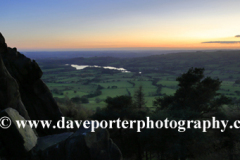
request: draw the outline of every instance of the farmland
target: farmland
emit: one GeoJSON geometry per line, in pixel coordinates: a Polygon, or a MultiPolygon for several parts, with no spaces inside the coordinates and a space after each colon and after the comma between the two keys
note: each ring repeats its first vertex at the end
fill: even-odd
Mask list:
{"type": "Polygon", "coordinates": [[[66,97],[70,99],[76,97],[80,97],[92,94],[91,96],[88,96],[88,102],[81,105],[93,110],[98,107],[105,107],[105,102],[104,101],[108,96],[113,97],[123,95],[133,96],[136,89],[142,84],[147,107],[153,107],[153,101],[155,97],[174,94],[178,86],[176,79],[178,76],[185,72],[191,67],[201,67],[205,68],[205,76],[209,76],[213,78],[219,78],[222,82],[222,84],[219,92],[229,97],[240,99],[240,84],[235,83],[240,77],[240,62],[237,60],[240,59],[240,52],[236,51],[217,51],[215,52],[204,52],[182,53],[177,53],[162,55],[144,57],[134,58],[123,58],[101,57],[80,58],[76,58],[60,60],[44,60],[39,62],[44,74],[42,78],[43,80],[51,90],[54,97],[62,98],[66,97]],[[90,65],[121,67],[127,69],[130,73],[124,73],[120,71],[101,68],[93,68],[88,67],[80,70],[65,64],[90,65]],[[100,85],[101,94],[94,94],[100,85]]]}

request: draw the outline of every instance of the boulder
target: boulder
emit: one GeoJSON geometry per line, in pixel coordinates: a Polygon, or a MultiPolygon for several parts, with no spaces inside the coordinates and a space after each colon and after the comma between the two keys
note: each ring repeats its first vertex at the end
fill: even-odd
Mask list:
{"type": "Polygon", "coordinates": [[[11,124],[10,127],[8,128],[1,128],[0,131],[0,138],[4,145],[7,151],[12,157],[23,157],[36,145],[37,141],[37,136],[36,136],[34,131],[27,124],[25,128],[21,127],[20,129],[17,124],[16,120],[25,120],[16,110],[11,108],[8,108],[0,112],[0,117],[8,117],[11,121],[11,123],[7,120],[4,121],[6,122],[1,121],[1,125],[4,124],[11,124]]]}
{"type": "Polygon", "coordinates": [[[38,144],[41,141],[47,144],[48,145],[41,145],[44,146],[48,146],[48,148],[44,147],[42,148],[44,149],[40,151],[38,145],[34,148],[35,154],[35,160],[37,156],[39,159],[50,160],[54,159],[63,160],[77,160],[81,159],[86,160],[122,160],[122,156],[121,152],[117,146],[112,141],[109,137],[109,134],[107,130],[103,129],[97,129],[96,132],[90,132],[90,130],[87,130],[83,128],[80,128],[79,130],[70,136],[67,134],[54,135],[47,137],[43,137],[39,140],[38,144]],[[52,139],[58,139],[59,135],[60,136],[62,141],[60,141],[56,144],[51,142],[55,141],[56,142],[55,140],[49,140],[52,139]]]}
{"type": "MultiPolygon", "coordinates": [[[[109,136],[109,132],[105,129],[98,129],[94,132],[90,132],[90,131],[83,133],[86,145],[89,149],[91,157],[92,160],[120,160],[122,159],[122,155],[120,150],[119,149],[113,141],[111,140],[109,136]]],[[[78,135],[78,132],[75,133],[78,135]]]]}
{"type": "Polygon", "coordinates": [[[41,152],[45,150],[50,147],[60,143],[64,141],[68,138],[74,133],[72,132],[66,132],[64,133],[52,135],[47,136],[38,138],[38,141],[36,146],[34,147],[33,152],[37,153],[40,152],[41,152]]]}

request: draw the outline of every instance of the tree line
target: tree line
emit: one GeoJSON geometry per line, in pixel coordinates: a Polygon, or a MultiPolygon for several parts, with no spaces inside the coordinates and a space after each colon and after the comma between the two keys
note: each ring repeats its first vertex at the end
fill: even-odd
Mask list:
{"type": "MultiPolygon", "coordinates": [[[[123,120],[145,120],[147,116],[154,120],[163,120],[167,118],[170,120],[207,120],[212,118],[213,116],[220,120],[228,119],[231,124],[240,115],[228,107],[232,104],[231,99],[217,92],[222,84],[220,80],[204,76],[204,68],[191,68],[185,73],[184,73],[176,79],[178,82],[178,88],[174,95],[167,95],[156,98],[153,103],[156,109],[151,109],[147,107],[144,98],[143,86],[138,87],[133,96],[127,95],[112,97],[108,97],[105,101],[107,105],[105,108],[98,108],[96,112],[91,118],[98,120],[113,120],[119,118],[123,120]]],[[[117,129],[115,125],[115,129],[109,129],[110,135],[113,140],[120,148],[125,159],[142,160],[172,160],[203,159],[207,160],[214,159],[227,159],[232,160],[239,156],[239,152],[237,149],[239,145],[239,135],[237,130],[226,129],[224,133],[221,133],[220,130],[210,130],[206,133],[204,133],[200,130],[196,129],[188,129],[184,132],[179,132],[173,129],[143,129],[141,133],[136,132],[136,125],[134,129],[117,129]]]]}

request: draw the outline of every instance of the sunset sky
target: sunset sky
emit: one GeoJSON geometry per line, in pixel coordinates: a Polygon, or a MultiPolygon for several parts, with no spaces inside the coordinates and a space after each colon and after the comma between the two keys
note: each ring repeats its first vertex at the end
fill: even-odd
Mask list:
{"type": "Polygon", "coordinates": [[[0,31],[4,36],[9,46],[16,47],[20,50],[68,50],[108,48],[125,48],[180,49],[240,49],[240,0],[67,0],[1,0],[0,21],[0,31]]]}

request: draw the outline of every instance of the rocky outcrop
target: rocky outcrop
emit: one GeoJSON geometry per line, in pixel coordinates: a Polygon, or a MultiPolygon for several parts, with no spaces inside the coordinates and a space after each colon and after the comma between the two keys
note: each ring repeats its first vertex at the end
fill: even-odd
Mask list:
{"type": "Polygon", "coordinates": [[[27,125],[24,129],[17,126],[16,120],[52,120],[52,126],[59,120],[60,120],[62,115],[48,88],[41,79],[42,72],[37,63],[24,56],[24,55],[18,52],[16,48],[10,48],[6,46],[5,39],[0,32],[0,117],[9,117],[12,123],[8,129],[0,129],[0,159],[11,160],[50,160],[54,159],[65,160],[76,160],[80,159],[87,160],[121,160],[122,156],[120,151],[110,138],[107,130],[97,129],[95,133],[91,133],[89,129],[80,128],[77,132],[74,133],[52,127],[50,129],[37,128],[36,131],[27,125]]]}
{"type": "Polygon", "coordinates": [[[29,119],[29,116],[27,111],[21,100],[18,86],[17,82],[12,77],[7,70],[0,56],[0,109],[2,110],[8,108],[8,107],[16,109],[25,119],[29,119]]]}
{"type": "MultiPolygon", "coordinates": [[[[22,54],[18,52],[16,48],[11,48],[6,46],[5,39],[0,32],[0,56],[3,58],[0,58],[0,73],[1,77],[5,77],[0,79],[0,85],[0,89],[2,93],[0,92],[1,103],[0,109],[3,109],[9,107],[16,109],[26,119],[39,120],[53,120],[53,123],[60,119],[62,115],[50,91],[41,79],[42,74],[43,74],[40,68],[36,62],[26,57],[22,54]],[[21,100],[18,100],[20,96],[21,100]],[[24,111],[25,109],[28,114],[24,111]],[[3,59],[4,65],[2,62],[3,59]]],[[[41,128],[37,129],[38,134],[43,136],[46,135],[59,133],[63,131],[54,129],[45,130],[41,128]]]]}
{"type": "Polygon", "coordinates": [[[7,50],[7,46],[5,42],[5,38],[3,37],[1,33],[0,34],[0,53],[8,51],[7,50]]]}

